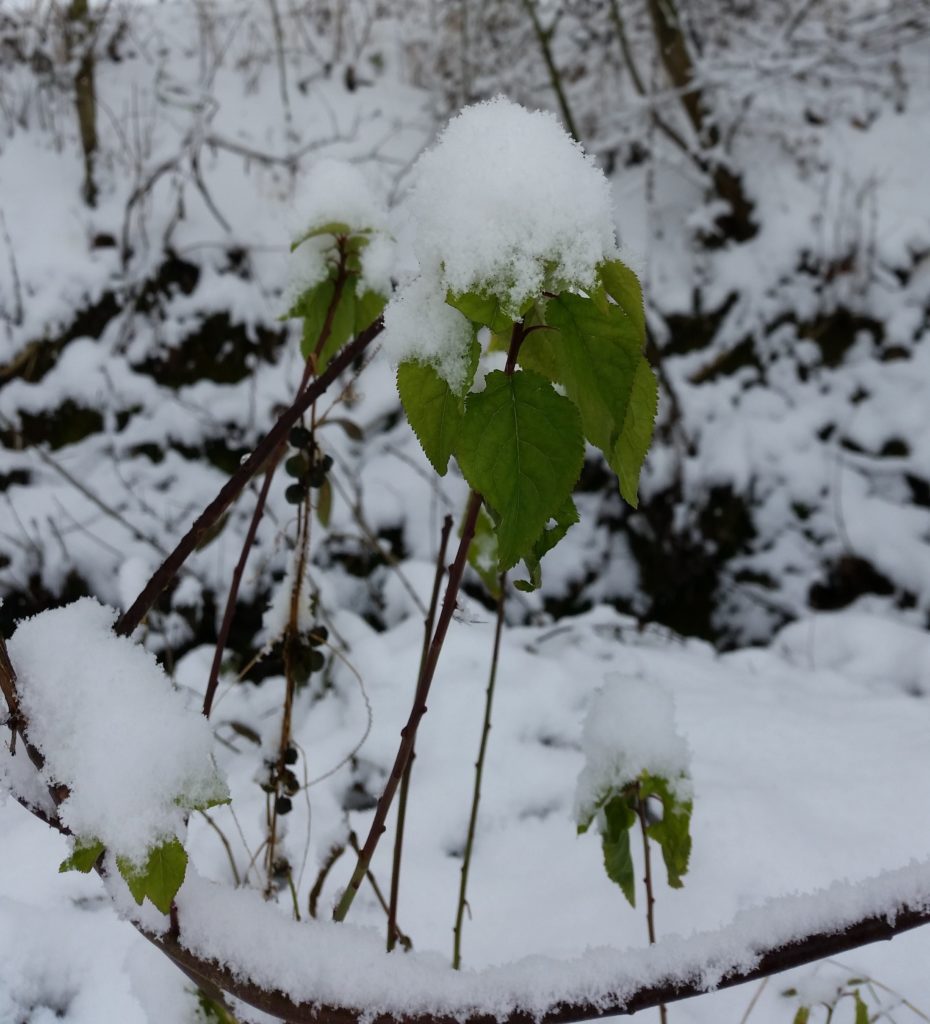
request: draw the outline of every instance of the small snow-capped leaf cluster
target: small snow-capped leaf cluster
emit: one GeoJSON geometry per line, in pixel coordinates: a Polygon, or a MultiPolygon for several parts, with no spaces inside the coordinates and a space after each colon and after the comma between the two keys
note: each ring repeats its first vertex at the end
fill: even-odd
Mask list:
{"type": "Polygon", "coordinates": [[[635,508],[639,475],[651,437],[657,402],[656,379],[644,356],[645,324],[642,296],[636,275],[618,259],[607,179],[549,114],[527,111],[501,98],[462,110],[417,163],[409,205],[420,272],[387,304],[385,348],[399,364],[396,384],[408,418],[432,466],[443,476],[453,455],[468,484],[481,495],[494,525],[497,572],[506,572],[523,559],[530,579],[517,581],[517,588],[531,592],[541,585],[540,561],[579,519],[571,494],[583,465],[585,440],[599,448],[619,478],[621,494],[635,508]],[[476,379],[484,346],[491,352],[507,352],[507,365],[476,379]],[[487,162],[476,166],[471,156],[488,137],[499,141],[487,162]]]}
{"type": "Polygon", "coordinates": [[[301,353],[306,360],[313,356],[314,369],[322,373],[334,354],[352,337],[370,326],[381,313],[391,289],[390,273],[391,241],[386,232],[386,211],[362,171],[343,161],[325,160],[317,162],[301,187],[301,196],[296,200],[294,215],[300,228],[291,248],[291,305],[284,319],[299,318],[303,320],[301,353]]]}
{"type": "Polygon", "coordinates": [[[90,872],[108,850],[138,905],[147,897],[163,913],[167,913],[185,877],[187,858],[182,842],[190,812],[226,804],[230,795],[213,759],[213,738],[207,722],[190,707],[149,653],[131,640],[113,634],[116,612],[89,598],[20,622],[8,646],[16,668],[22,709],[28,721],[30,740],[45,758],[43,778],[48,786],[66,786],[68,792],[57,812],[74,837],[74,849],[59,869],[90,872]]]}
{"type": "Polygon", "coordinates": [[[611,677],[592,702],[584,725],[583,744],[586,762],[578,779],[575,802],[579,835],[585,833],[595,821],[601,836],[605,868],[609,878],[618,884],[631,906],[635,906],[634,862],[631,851],[631,831],[641,822],[644,835],[656,842],[662,851],[669,887],[681,889],[688,867],[691,850],[690,824],[693,806],[687,743],[676,729],[672,697],[657,684],[633,677],[611,677]]]}

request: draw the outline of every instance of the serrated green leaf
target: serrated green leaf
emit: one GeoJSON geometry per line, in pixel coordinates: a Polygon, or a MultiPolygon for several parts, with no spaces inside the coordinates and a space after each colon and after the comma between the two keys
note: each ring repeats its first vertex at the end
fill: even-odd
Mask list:
{"type": "Polygon", "coordinates": [[[498,552],[495,526],[483,504],[479,511],[472,542],[469,546],[467,558],[470,565],[478,575],[490,595],[496,599],[500,597],[500,575],[498,569],[498,552]]]}
{"type": "Polygon", "coordinates": [[[533,332],[544,337],[548,356],[553,362],[560,381],[581,412],[585,434],[589,441],[603,451],[608,458],[620,434],[632,391],[635,373],[642,358],[640,341],[626,316],[615,306],[610,306],[606,313],[600,311],[591,298],[567,293],[549,301],[546,312],[548,324],[558,331],[558,336],[547,337],[551,332],[533,332]]]}
{"type": "Polygon", "coordinates": [[[617,474],[622,497],[634,508],[638,506],[638,485],[642,466],[652,438],[658,403],[658,391],[656,377],[644,356],[639,362],[634,376],[633,385],[620,433],[607,461],[617,474]]]}
{"type": "Polygon", "coordinates": [[[548,323],[558,332],[536,331],[525,342],[520,355],[520,364],[533,367],[550,379],[563,384],[568,395],[580,408],[586,438],[603,452],[608,463],[618,476],[621,494],[628,503],[636,508],[639,474],[651,439],[657,403],[657,386],[651,368],[641,353],[641,337],[630,318],[615,304],[600,310],[592,298],[566,293],[549,302],[546,312],[548,323]]]}
{"type": "Polygon", "coordinates": [[[78,840],[71,855],[63,861],[59,867],[59,873],[75,870],[86,874],[92,870],[105,848],[103,843],[99,841],[92,841],[84,845],[78,840]]]}
{"type": "Polygon", "coordinates": [[[152,849],[145,864],[142,868],[123,858],[117,858],[117,866],[137,904],[141,905],[146,897],[164,914],[169,913],[171,905],[184,880],[188,858],[187,854],[179,840],[173,838],[152,849]]]}
{"type": "Polygon", "coordinates": [[[503,310],[501,301],[497,296],[469,291],[457,295],[449,291],[446,297],[446,303],[462,312],[471,322],[490,327],[493,334],[500,334],[511,331],[513,325],[513,319],[503,310]]]}
{"type": "Polygon", "coordinates": [[[397,367],[397,388],[407,418],[431,464],[440,476],[444,476],[464,417],[464,399],[453,392],[446,381],[428,364],[406,360],[397,367]]]}
{"type": "Polygon", "coordinates": [[[507,571],[524,555],[531,553],[549,518],[556,514],[570,494],[583,464],[584,444],[579,413],[572,401],[558,394],[547,380],[532,372],[519,371],[509,376],[500,371],[492,371],[486,377],[484,391],[467,396],[465,412],[455,447],[456,458],[469,485],[482,495],[499,520],[497,527],[499,571],[507,571]]]}
{"type": "Polygon", "coordinates": [[[660,846],[667,871],[668,884],[674,888],[682,888],[683,876],[687,873],[691,849],[690,822],[692,811],[692,801],[680,799],[675,791],[675,787],[666,779],[644,772],[640,781],[640,797],[644,800],[651,796],[659,799],[662,805],[662,819],[647,826],[647,835],[660,846]]]}
{"type": "Polygon", "coordinates": [[[635,906],[635,887],[634,870],[630,847],[630,831],[637,819],[636,812],[625,797],[618,795],[607,802],[604,807],[604,822],[602,836],[602,844],[606,874],[611,880],[618,884],[631,906],[635,906]]]}
{"type": "Polygon", "coordinates": [[[578,511],[570,495],[552,518],[554,522],[552,526],[547,525],[541,535],[534,544],[532,552],[523,558],[530,577],[528,581],[520,580],[514,581],[514,586],[524,592],[532,592],[541,586],[541,559],[560,542],[570,527],[579,521],[578,511]]]}
{"type": "Polygon", "coordinates": [[[601,264],[598,270],[601,283],[611,297],[622,311],[630,320],[635,330],[641,346],[645,344],[645,312],[641,286],[635,273],[620,260],[613,260],[601,264]]]}

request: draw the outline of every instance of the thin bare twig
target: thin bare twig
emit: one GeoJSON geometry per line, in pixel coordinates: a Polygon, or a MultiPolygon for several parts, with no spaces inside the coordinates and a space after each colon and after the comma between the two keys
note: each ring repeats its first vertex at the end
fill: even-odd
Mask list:
{"type": "MultiPolygon", "coordinates": [[[[407,801],[411,775],[416,751],[412,749],[402,780],[399,795],[388,916],[387,952],[394,948],[397,939],[396,920],[399,892],[399,885],[407,801]]],[[[442,578],[446,570],[445,561],[448,542],[453,522],[452,517],[447,515],[443,523],[430,602],[424,622],[424,637],[418,673],[418,688],[421,680],[432,637],[442,578]]]]}

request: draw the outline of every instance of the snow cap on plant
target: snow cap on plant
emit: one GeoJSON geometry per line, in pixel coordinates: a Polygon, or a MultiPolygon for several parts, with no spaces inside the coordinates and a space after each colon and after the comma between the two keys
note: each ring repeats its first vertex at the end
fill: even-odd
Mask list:
{"type": "Polygon", "coordinates": [[[415,295],[419,303],[431,292],[434,306],[448,300],[462,309],[456,298],[469,293],[495,303],[502,317],[519,320],[540,292],[593,287],[599,265],[618,256],[609,183],[598,167],[549,112],[529,111],[501,96],[463,109],[445,128],[432,148],[422,154],[413,171],[414,185],[405,205],[415,231],[413,244],[421,275],[398,292],[386,312],[385,350],[395,363],[409,358],[431,363],[455,391],[459,389],[468,360],[465,317],[436,314],[418,330],[400,310],[415,295]]]}
{"type": "Polygon", "coordinates": [[[387,295],[391,285],[384,272],[387,217],[387,204],[367,175],[356,165],[328,157],[313,164],[293,200],[292,223],[295,229],[290,268],[291,291],[295,294],[317,284],[327,276],[335,236],[360,236],[366,243],[360,247],[361,279],[366,287],[387,295]]]}
{"type": "Polygon", "coordinates": [[[579,822],[591,819],[603,803],[606,794],[619,791],[636,780],[645,772],[672,781],[683,800],[691,797],[691,785],[688,779],[690,757],[687,743],[676,728],[673,697],[656,682],[612,673],[593,699],[584,723],[582,743],[586,761],[577,781],[575,800],[575,817],[579,822]]]}

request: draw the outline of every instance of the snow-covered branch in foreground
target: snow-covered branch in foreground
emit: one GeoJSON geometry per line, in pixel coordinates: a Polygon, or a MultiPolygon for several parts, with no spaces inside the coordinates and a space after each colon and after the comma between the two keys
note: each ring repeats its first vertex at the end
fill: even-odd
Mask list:
{"type": "Polygon", "coordinates": [[[292,1022],[385,1022],[394,1019],[413,1024],[451,1022],[524,1024],[530,1020],[550,1024],[628,1013],[756,979],[900,933],[930,922],[930,859],[859,883],[837,883],[818,893],[778,898],[739,914],[728,927],[683,938],[672,935],[647,949],[596,948],[568,961],[536,956],[478,971],[453,971],[439,954],[383,952],[383,937],[373,930],[326,922],[298,923],[286,918],[254,892],[226,889],[190,876],[178,896],[181,938],[144,933],[180,965],[210,986],[215,986],[264,1011],[292,1022]]]}
{"type": "MultiPolygon", "coordinates": [[[[747,981],[847,950],[930,922],[930,860],[859,883],[837,883],[822,892],[777,899],[738,915],[727,928],[683,938],[670,936],[649,949],[594,949],[577,958],[560,961],[537,956],[478,971],[453,971],[437,953],[385,954],[382,936],[373,930],[326,922],[295,923],[252,891],[227,889],[202,880],[191,870],[177,895],[175,919],[153,913],[146,904],[140,912],[113,875],[108,881],[118,902],[141,932],[208,991],[224,991],[259,1009],[290,1021],[334,1021],[479,1022],[571,1021],[636,1010],[747,981]]],[[[106,653],[111,676],[121,660],[137,671],[133,646],[114,635],[106,653]]],[[[15,678],[0,641],[0,690],[16,704],[15,678]]],[[[38,817],[62,831],[68,830],[54,811],[39,810],[38,817]]],[[[16,723],[25,741],[31,726],[20,706],[16,723]]],[[[103,706],[95,710],[104,716],[110,700],[105,686],[103,706]]],[[[53,626],[59,612],[37,617],[53,626]]],[[[100,609],[87,602],[91,619],[100,609]]],[[[54,628],[45,641],[56,644],[54,628]]],[[[88,700],[98,691],[84,689],[88,700]]]]}

